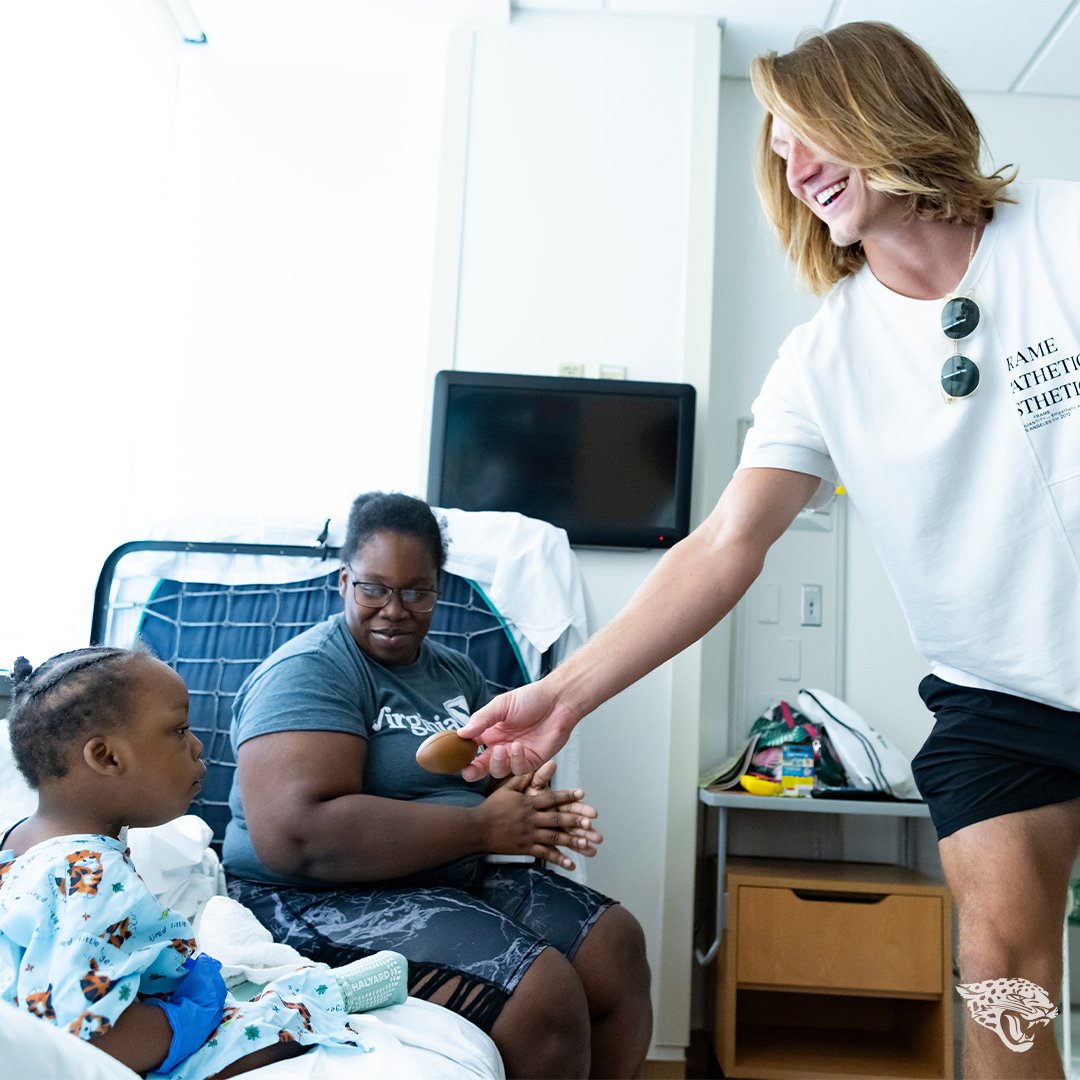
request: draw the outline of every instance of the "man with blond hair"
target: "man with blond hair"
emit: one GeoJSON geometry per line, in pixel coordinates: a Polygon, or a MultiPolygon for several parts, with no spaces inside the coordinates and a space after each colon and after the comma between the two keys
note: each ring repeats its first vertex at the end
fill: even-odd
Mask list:
{"type": "Polygon", "coordinates": [[[1061,938],[1070,872],[1080,844],[1080,299],[1080,184],[1051,181],[1016,183],[1014,170],[984,174],[980,167],[981,133],[960,95],[922,48],[886,23],[851,23],[805,37],[792,52],[755,59],[752,83],[765,112],[758,152],[758,187],[764,207],[799,275],[825,299],[815,317],[789,335],[762,388],[739,467],[709,518],[664,557],[619,615],[575,655],[540,682],[495,699],[460,732],[487,745],[466,776],[528,772],[552,756],[581,717],[706,633],[729,612],[760,572],[767,550],[804,507],[822,507],[842,480],[884,564],[929,672],[919,688],[936,724],[912,766],[937,831],[942,864],[960,914],[960,993],[970,1013],[965,1029],[965,1076],[1063,1076],[1050,1022],[1062,976],[1061,938]]]}

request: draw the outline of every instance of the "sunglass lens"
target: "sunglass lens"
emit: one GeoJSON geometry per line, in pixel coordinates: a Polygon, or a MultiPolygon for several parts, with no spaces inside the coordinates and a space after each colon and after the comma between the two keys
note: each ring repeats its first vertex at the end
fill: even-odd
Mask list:
{"type": "Polygon", "coordinates": [[[968,396],[975,391],[979,384],[980,376],[978,366],[969,358],[959,354],[948,357],[941,371],[941,383],[942,389],[947,396],[956,398],[968,396]]]}
{"type": "Polygon", "coordinates": [[[980,320],[980,311],[976,302],[968,297],[954,297],[946,302],[942,308],[941,317],[942,330],[946,337],[952,340],[957,340],[967,337],[975,330],[980,320]]]}

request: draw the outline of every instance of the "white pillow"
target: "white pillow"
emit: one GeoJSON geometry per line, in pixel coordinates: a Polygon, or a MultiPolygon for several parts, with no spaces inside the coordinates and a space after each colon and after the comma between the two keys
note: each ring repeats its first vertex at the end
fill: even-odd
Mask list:
{"type": "Polygon", "coordinates": [[[137,1080],[139,1075],[96,1047],[72,1034],[25,1012],[9,1003],[0,1001],[0,1076],[38,1080],[137,1080]]]}

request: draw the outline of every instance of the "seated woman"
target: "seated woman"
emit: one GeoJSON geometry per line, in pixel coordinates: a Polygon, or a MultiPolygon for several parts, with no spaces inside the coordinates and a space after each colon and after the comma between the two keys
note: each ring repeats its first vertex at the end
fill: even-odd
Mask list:
{"type": "Polygon", "coordinates": [[[639,1076],[651,1036],[649,973],[641,927],[623,907],[545,865],[574,866],[560,846],[590,856],[600,840],[582,792],[550,790],[554,764],[498,784],[424,772],[415,762],[416,747],[433,732],[457,728],[490,697],[482,674],[465,655],[426,640],[446,554],[445,539],[428,505],[403,494],[370,493],[354,500],[342,553],[340,588],[345,610],[289,641],[261,664],[240,689],[234,704],[233,740],[238,763],[223,854],[233,897],[251,908],[273,935],[314,959],[335,965],[385,949],[408,958],[409,993],[453,1009],[492,1035],[510,1077],[639,1076]],[[488,862],[488,854],[534,855],[536,864],[488,862]]]}

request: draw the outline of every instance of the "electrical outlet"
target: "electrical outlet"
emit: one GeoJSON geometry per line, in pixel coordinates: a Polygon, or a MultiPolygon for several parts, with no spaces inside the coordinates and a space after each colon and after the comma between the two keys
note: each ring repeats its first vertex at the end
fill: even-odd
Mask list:
{"type": "Polygon", "coordinates": [[[802,606],[801,625],[809,627],[822,627],[822,586],[818,585],[804,584],[801,592],[802,606]]]}
{"type": "Polygon", "coordinates": [[[599,378],[604,379],[625,380],[627,371],[626,367],[622,365],[601,364],[599,367],[599,378]]]}
{"type": "Polygon", "coordinates": [[[584,377],[585,373],[585,365],[582,363],[562,363],[558,365],[557,372],[559,376],[566,377],[584,377]]]}

